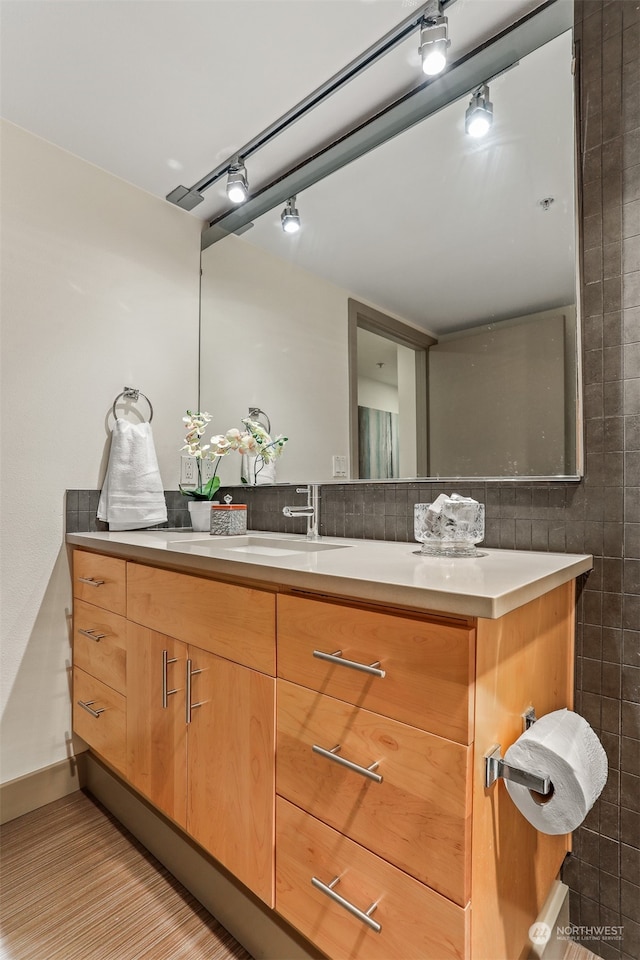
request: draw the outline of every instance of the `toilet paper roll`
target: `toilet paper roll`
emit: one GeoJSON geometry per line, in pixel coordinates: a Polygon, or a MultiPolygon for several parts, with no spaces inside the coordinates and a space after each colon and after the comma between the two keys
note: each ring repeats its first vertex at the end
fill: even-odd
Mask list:
{"type": "Polygon", "coordinates": [[[547,714],[537,721],[508,748],[504,758],[507,763],[532,773],[549,776],[553,787],[552,795],[547,799],[512,781],[505,780],[507,790],[514,803],[526,819],[539,831],[548,834],[563,834],[573,831],[582,823],[603,789],[607,779],[608,765],[604,748],[586,720],[569,710],[563,709],[547,714]]]}

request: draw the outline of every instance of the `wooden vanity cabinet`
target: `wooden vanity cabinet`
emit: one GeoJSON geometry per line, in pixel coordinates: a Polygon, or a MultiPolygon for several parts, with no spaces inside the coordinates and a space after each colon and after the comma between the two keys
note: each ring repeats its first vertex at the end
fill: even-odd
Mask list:
{"type": "Polygon", "coordinates": [[[277,793],[462,906],[467,903],[470,891],[471,800],[469,787],[472,756],[469,748],[402,723],[280,679],[277,686],[278,717],[277,732],[277,793]],[[328,755],[339,745],[333,756],[357,764],[358,771],[340,765],[328,755]],[[372,773],[380,779],[369,779],[366,772],[372,773]]]}
{"type": "Polygon", "coordinates": [[[130,562],[127,566],[127,618],[160,632],[271,676],[275,676],[275,597],[273,592],[157,568],[130,562]]]}
{"type": "Polygon", "coordinates": [[[184,829],[186,828],[187,778],[187,726],[185,720],[186,668],[188,656],[188,646],[180,641],[135,623],[127,621],[128,672],[129,694],[127,716],[127,778],[150,802],[184,829]]]}
{"type": "Polygon", "coordinates": [[[474,677],[475,627],[473,622],[413,614],[394,615],[385,611],[295,596],[281,595],[278,599],[278,676],[441,736],[467,745],[473,741],[473,704],[468,689],[474,677]],[[346,658],[365,664],[384,661],[385,677],[334,665],[314,655],[314,651],[330,654],[341,649],[346,658]]]}
{"type": "Polygon", "coordinates": [[[73,565],[73,594],[74,598],[72,707],[74,731],[122,775],[126,772],[126,622],[122,614],[125,609],[125,561],[74,550],[73,565]]]}
{"type": "Polygon", "coordinates": [[[499,743],[503,754],[523,730],[523,712],[533,705],[538,716],[572,704],[575,583],[564,583],[495,620],[406,610],[266,586],[260,589],[76,550],[74,557],[74,729],[144,796],[332,960],[516,960],[528,956],[528,932],[558,874],[571,838],[538,833],[520,814],[500,781],[484,788],[484,754],[499,743]]]}
{"type": "Polygon", "coordinates": [[[394,957],[414,960],[524,960],[528,955],[528,929],[539,913],[569,847],[569,837],[540,834],[524,819],[506,793],[502,780],[485,789],[483,754],[499,743],[503,752],[523,731],[523,712],[533,705],[539,716],[572,704],[574,586],[569,582],[496,620],[441,617],[303,596],[278,596],[276,910],[334,960],[371,960],[394,957]]]}
{"type": "MultiPolygon", "coordinates": [[[[119,669],[127,675],[122,695],[86,675],[80,665],[75,665],[74,728],[95,752],[268,905],[274,905],[275,679],[263,670],[275,671],[275,597],[273,593],[119,560],[89,553],[74,551],[74,566],[86,578],[100,579],[118,569],[127,617],[118,617],[119,669]],[[94,718],[75,702],[81,696],[92,697],[105,708],[94,718]]],[[[77,626],[90,621],[102,629],[108,614],[95,607],[96,618],[87,620],[87,602],[76,598],[73,616],[77,626]]],[[[85,647],[93,642],[85,636],[73,655],[84,668],[88,665],[85,647]]],[[[113,683],[116,670],[93,669],[113,683]]],[[[85,582],[82,592],[101,589],[85,582]]]]}
{"type": "Polygon", "coordinates": [[[126,562],[121,559],[83,551],[75,550],[73,554],[73,597],[84,601],[124,617],[126,611],[126,562]]]}
{"type": "Polygon", "coordinates": [[[356,958],[364,960],[458,960],[468,955],[470,908],[461,908],[382,859],[282,798],[277,797],[277,910],[333,960],[356,958]],[[333,902],[312,884],[312,878],[333,890],[380,926],[376,929],[333,902]]]}
{"type": "Polygon", "coordinates": [[[188,728],[187,832],[240,880],[270,906],[274,906],[275,702],[275,682],[273,678],[205,651],[190,647],[189,654],[192,664],[192,695],[191,718],[188,728]]]}

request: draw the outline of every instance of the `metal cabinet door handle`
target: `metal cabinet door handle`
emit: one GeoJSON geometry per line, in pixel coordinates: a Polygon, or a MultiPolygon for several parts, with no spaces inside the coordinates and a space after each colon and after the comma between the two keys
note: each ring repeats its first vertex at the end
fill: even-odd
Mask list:
{"type": "Polygon", "coordinates": [[[103,633],[98,633],[93,629],[82,629],[78,628],[78,633],[96,642],[98,642],[102,639],[106,637],[107,635],[103,633]]]}
{"type": "Polygon", "coordinates": [[[186,705],[186,723],[190,724],[192,720],[191,713],[192,710],[203,705],[204,701],[193,703],[191,701],[191,691],[192,687],[191,680],[194,675],[202,673],[202,669],[192,670],[192,660],[187,658],[186,665],[186,697],[185,701],[186,705]]]}
{"type": "Polygon", "coordinates": [[[96,702],[94,700],[85,702],[79,699],[76,703],[86,711],[92,716],[97,719],[98,719],[103,712],[105,712],[105,708],[101,708],[94,710],[91,705],[96,702]]]}
{"type": "Polygon", "coordinates": [[[97,587],[104,585],[105,581],[101,580],[91,577],[78,577],[77,579],[81,582],[92,586],[97,587]]]}
{"type": "Polygon", "coordinates": [[[365,924],[375,932],[380,933],[382,928],[381,925],[372,919],[371,915],[375,910],[378,905],[378,901],[374,902],[365,912],[361,910],[353,904],[335,892],[334,887],[338,884],[340,877],[338,876],[333,879],[329,885],[325,884],[316,877],[312,877],[311,882],[313,886],[365,924]]]}
{"type": "Polygon", "coordinates": [[[336,755],[341,748],[340,744],[329,750],[314,744],[312,747],[312,751],[317,754],[357,773],[377,783],[383,783],[383,777],[374,772],[379,767],[379,762],[374,762],[368,768],[336,755]]]}
{"type": "Polygon", "coordinates": [[[369,665],[346,659],[342,656],[342,651],[338,650],[330,654],[319,650],[313,650],[313,657],[329,662],[333,664],[339,665],[375,676],[380,678],[384,678],[386,674],[384,670],[380,669],[380,661],[376,661],[369,665]]]}
{"type": "Polygon", "coordinates": [[[178,658],[168,658],[168,652],[165,648],[162,653],[162,705],[163,709],[166,709],[168,705],[168,697],[178,692],[177,687],[168,691],[168,675],[167,677],[168,664],[177,662],[178,658]]]}

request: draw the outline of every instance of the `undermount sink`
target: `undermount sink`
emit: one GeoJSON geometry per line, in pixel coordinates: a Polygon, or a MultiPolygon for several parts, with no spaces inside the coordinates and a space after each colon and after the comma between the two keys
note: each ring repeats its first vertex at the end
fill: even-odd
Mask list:
{"type": "Polygon", "coordinates": [[[214,552],[223,551],[227,553],[248,554],[277,557],[292,556],[302,553],[311,553],[348,548],[351,544],[339,544],[301,540],[291,540],[282,538],[260,537],[247,535],[231,537],[226,540],[211,537],[182,541],[198,547],[209,547],[214,552]]]}

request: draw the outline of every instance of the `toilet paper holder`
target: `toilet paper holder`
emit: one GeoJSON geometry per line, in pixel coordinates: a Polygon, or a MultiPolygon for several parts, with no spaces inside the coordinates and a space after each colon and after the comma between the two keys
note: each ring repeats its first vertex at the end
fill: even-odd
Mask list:
{"type": "MultiPolygon", "coordinates": [[[[499,778],[507,779],[545,796],[550,794],[552,790],[551,779],[547,776],[541,776],[519,768],[505,762],[501,756],[501,744],[495,744],[484,756],[485,763],[484,774],[484,785],[487,789],[499,778]]],[[[529,729],[536,720],[534,708],[530,708],[522,715],[524,730],[529,729]]]]}

